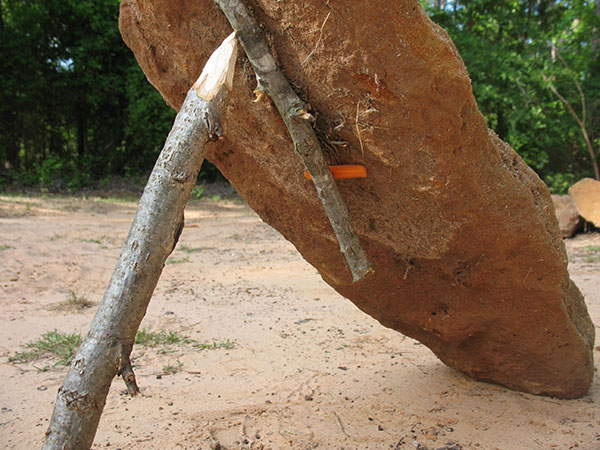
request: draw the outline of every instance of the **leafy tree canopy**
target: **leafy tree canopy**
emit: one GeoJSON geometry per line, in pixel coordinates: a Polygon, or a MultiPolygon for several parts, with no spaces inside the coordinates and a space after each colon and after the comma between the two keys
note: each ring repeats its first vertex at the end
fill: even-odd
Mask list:
{"type": "MultiPolygon", "coordinates": [[[[0,0],[0,84],[0,184],[10,181],[47,187],[78,188],[90,180],[113,174],[136,175],[150,170],[172,123],[174,114],[148,82],[120,37],[117,24],[120,0],[0,0]]],[[[467,65],[479,106],[490,126],[505,140],[509,142],[556,192],[564,191],[572,182],[584,176],[596,176],[594,165],[600,143],[600,1],[563,0],[421,0],[431,17],[449,32],[467,65]]],[[[214,168],[207,173],[214,176],[214,168]]]]}
{"type": "Polygon", "coordinates": [[[424,2],[431,18],[447,30],[464,60],[471,77],[477,101],[490,126],[519,153],[541,175],[555,192],[564,191],[573,181],[584,176],[598,176],[594,161],[600,141],[600,0],[594,2],[579,0],[467,0],[453,1],[433,0],[424,2]]]}

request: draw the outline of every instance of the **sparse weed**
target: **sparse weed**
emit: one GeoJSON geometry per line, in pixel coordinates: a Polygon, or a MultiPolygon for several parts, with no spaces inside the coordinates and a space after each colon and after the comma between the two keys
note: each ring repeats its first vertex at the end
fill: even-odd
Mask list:
{"type": "Polygon", "coordinates": [[[10,249],[12,249],[15,248],[9,245],[0,245],[0,251],[4,251],[10,249]]]}
{"type": "Polygon", "coordinates": [[[72,290],[70,290],[66,300],[55,305],[50,308],[55,310],[72,311],[80,311],[89,308],[94,304],[83,295],[79,296],[72,290]]]}
{"type": "Polygon", "coordinates": [[[193,347],[201,350],[208,349],[225,349],[229,350],[229,349],[233,348],[233,344],[228,338],[227,340],[219,342],[213,341],[213,343],[212,344],[200,343],[194,343],[193,347]]]}
{"type": "Polygon", "coordinates": [[[586,247],[586,250],[593,253],[594,254],[588,255],[585,259],[585,261],[589,263],[600,263],[600,246],[595,245],[591,245],[586,247]]]}
{"type": "MultiPolygon", "coordinates": [[[[79,334],[74,333],[68,334],[55,330],[43,334],[37,341],[28,343],[26,347],[30,349],[22,352],[17,353],[9,358],[9,362],[23,363],[48,358],[59,360],[53,364],[52,368],[61,365],[68,366],[75,355],[76,352],[81,343],[81,338],[79,334]]],[[[48,369],[48,365],[46,368],[40,370],[44,371],[48,369]]]]}
{"type": "Polygon", "coordinates": [[[189,262],[190,260],[189,256],[185,256],[187,257],[179,258],[171,257],[167,259],[166,264],[177,264],[189,262]]]}
{"type": "Polygon", "coordinates": [[[182,368],[183,364],[178,359],[175,365],[170,364],[163,366],[162,370],[164,375],[172,375],[178,372],[182,368]]]}
{"type": "Polygon", "coordinates": [[[162,330],[158,332],[149,332],[144,329],[140,329],[136,335],[135,344],[151,347],[160,345],[177,344],[188,344],[194,342],[193,340],[176,332],[162,330]]]}
{"type": "Polygon", "coordinates": [[[182,251],[186,253],[196,253],[200,252],[204,250],[203,248],[193,248],[186,245],[182,245],[178,247],[178,250],[182,251]]]}

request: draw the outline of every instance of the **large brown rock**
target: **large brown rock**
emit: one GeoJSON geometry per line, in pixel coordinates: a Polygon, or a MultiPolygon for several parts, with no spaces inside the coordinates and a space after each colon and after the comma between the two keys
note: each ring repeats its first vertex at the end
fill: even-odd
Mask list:
{"type": "Polygon", "coordinates": [[[586,221],[593,223],[596,227],[600,227],[600,181],[589,178],[585,178],[572,185],[569,189],[569,193],[572,197],[578,212],[586,221]]]}
{"type": "MultiPolygon", "coordinates": [[[[226,136],[208,155],[261,217],[288,238],[331,286],[381,323],[423,342],[445,363],[476,378],[496,382],[517,390],[563,397],[577,397],[587,392],[593,374],[592,351],[595,333],[581,294],[567,274],[567,259],[548,189],[522,159],[488,128],[476,105],[467,71],[447,33],[430,21],[417,0],[366,2],[345,2],[252,0],[253,11],[269,35],[285,74],[316,110],[318,133],[326,140],[348,142],[348,147],[330,146],[327,158],[336,163],[363,163],[370,173],[366,179],[339,181],[339,186],[364,247],[376,273],[354,285],[312,184],[303,177],[303,166],[295,154],[281,118],[268,101],[253,103],[254,75],[245,58],[240,58],[224,126],[226,136]]],[[[227,21],[209,0],[122,0],[120,22],[121,32],[150,81],[176,110],[213,49],[231,32],[227,21]]]]}

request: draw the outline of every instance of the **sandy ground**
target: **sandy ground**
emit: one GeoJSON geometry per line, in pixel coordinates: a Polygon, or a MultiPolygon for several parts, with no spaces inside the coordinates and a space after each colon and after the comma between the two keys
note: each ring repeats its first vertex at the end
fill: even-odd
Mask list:
{"type": "MultiPolygon", "coordinates": [[[[189,344],[134,348],[133,359],[142,395],[129,399],[121,379],[115,379],[95,440],[94,449],[415,449],[587,449],[600,449],[600,382],[597,375],[588,397],[567,401],[512,392],[503,387],[474,381],[443,365],[422,345],[378,324],[328,287],[290,245],[241,202],[195,201],[188,207],[186,225],[178,245],[164,271],[142,327],[149,331],[176,332],[204,344],[217,343],[217,349],[202,349],[189,344]],[[166,365],[176,369],[174,374],[165,373],[166,365]]],[[[72,292],[97,304],[101,300],[135,211],[135,203],[67,198],[23,198],[0,196],[0,377],[4,380],[0,395],[0,447],[10,449],[39,449],[50,417],[56,393],[67,370],[63,367],[40,371],[54,362],[47,360],[24,363],[9,362],[9,358],[50,330],[85,333],[96,308],[69,311],[61,307],[72,292]]],[[[581,235],[568,241],[571,274],[585,295],[593,320],[600,325],[600,234],[581,235]]]]}

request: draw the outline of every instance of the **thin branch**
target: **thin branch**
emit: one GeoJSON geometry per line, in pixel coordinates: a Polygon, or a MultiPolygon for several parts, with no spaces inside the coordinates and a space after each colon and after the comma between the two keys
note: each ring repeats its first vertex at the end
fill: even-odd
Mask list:
{"type": "Polygon", "coordinates": [[[586,129],[585,123],[582,120],[577,114],[568,101],[557,89],[546,75],[542,74],[544,79],[553,93],[558,97],[565,106],[577,123],[584,138],[591,160],[596,179],[600,181],[600,171],[593,146],[586,129]]]}
{"type": "Polygon", "coordinates": [[[308,107],[295,93],[277,65],[262,31],[243,2],[239,0],[215,0],[215,2],[224,13],[234,30],[238,32],[238,37],[256,74],[259,90],[270,96],[283,119],[294,144],[295,151],[301,158],[314,183],[317,192],[337,238],[342,253],[352,273],[354,283],[361,279],[373,270],[353,228],[348,209],[341,196],[325,159],[317,137],[311,123],[315,119],[308,111],[308,107]]]}
{"type": "Polygon", "coordinates": [[[560,53],[556,48],[556,54],[559,59],[564,66],[573,76],[573,80],[577,90],[580,96],[580,100],[582,109],[581,120],[585,127],[587,111],[585,96],[579,83],[576,77],[573,72],[560,53]]]}
{"type": "Polygon", "coordinates": [[[135,373],[134,372],[128,355],[123,364],[119,374],[123,379],[126,385],[128,392],[131,396],[136,396],[140,391],[136,381],[135,373]]]}

